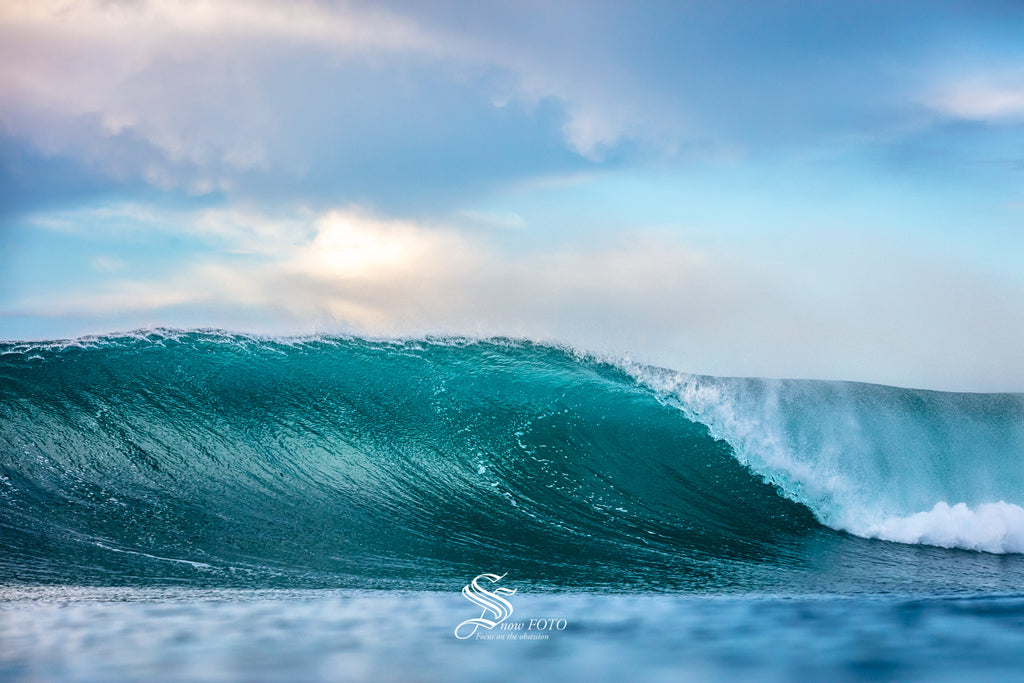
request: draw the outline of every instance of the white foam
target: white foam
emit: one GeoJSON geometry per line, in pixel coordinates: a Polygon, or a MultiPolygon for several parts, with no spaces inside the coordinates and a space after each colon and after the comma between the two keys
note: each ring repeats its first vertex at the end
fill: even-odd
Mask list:
{"type": "Polygon", "coordinates": [[[898,542],[998,553],[1024,553],[1024,508],[1012,502],[1024,488],[1018,455],[1024,434],[1019,425],[1021,399],[1002,395],[955,395],[840,382],[812,382],[704,377],[648,367],[626,360],[615,364],[660,395],[674,398],[687,416],[708,426],[712,435],[730,442],[738,461],[777,486],[782,494],[808,507],[822,524],[860,536],[898,542]],[[997,501],[968,506],[965,502],[949,505],[948,501],[997,501]]]}
{"type": "Polygon", "coordinates": [[[945,502],[939,502],[930,510],[903,517],[891,517],[863,529],[850,528],[851,532],[861,536],[904,543],[932,545],[947,548],[957,548],[995,553],[1024,553],[1024,508],[1004,501],[979,505],[972,509],[962,502],[952,506],[945,502]]]}

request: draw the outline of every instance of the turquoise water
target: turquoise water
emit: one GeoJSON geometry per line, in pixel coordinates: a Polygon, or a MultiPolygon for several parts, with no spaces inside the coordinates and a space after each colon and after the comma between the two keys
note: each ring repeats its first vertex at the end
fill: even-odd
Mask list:
{"type": "Polygon", "coordinates": [[[936,679],[972,672],[1024,675],[1020,641],[1024,628],[1024,395],[955,394],[851,383],[704,377],[515,340],[369,340],[327,337],[268,339],[209,331],[159,330],[65,342],[0,342],[0,672],[7,678],[281,678],[290,666],[303,678],[524,679],[539,672],[579,680],[694,676],[720,678],[936,679]],[[460,592],[484,572],[499,576],[515,616],[563,615],[567,627],[543,640],[459,640],[453,633],[460,621],[488,615],[460,592]]]}

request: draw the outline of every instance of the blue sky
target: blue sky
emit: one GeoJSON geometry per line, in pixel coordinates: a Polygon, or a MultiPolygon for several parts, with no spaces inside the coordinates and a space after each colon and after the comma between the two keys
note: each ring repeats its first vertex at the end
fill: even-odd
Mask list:
{"type": "Polygon", "coordinates": [[[0,10],[0,338],[58,338],[145,326],[216,327],[264,333],[351,332],[370,335],[497,334],[553,340],[687,370],[717,374],[833,378],[962,390],[1024,390],[1024,11],[1021,3],[619,2],[353,2],[10,0],[0,10]]]}

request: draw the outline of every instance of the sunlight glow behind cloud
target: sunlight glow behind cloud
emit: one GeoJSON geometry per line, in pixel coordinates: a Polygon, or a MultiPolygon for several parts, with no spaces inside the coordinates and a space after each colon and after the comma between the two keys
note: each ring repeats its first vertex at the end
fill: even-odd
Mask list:
{"type": "MultiPolygon", "coordinates": [[[[713,374],[825,377],[841,366],[846,377],[926,386],[940,383],[961,388],[1003,388],[1024,381],[1024,374],[999,362],[1014,352],[1015,340],[999,335],[1008,320],[1024,320],[1024,283],[1005,281],[1000,288],[970,273],[909,255],[817,245],[819,259],[807,265],[695,248],[662,230],[642,230],[588,244],[570,243],[512,254],[499,248],[491,236],[457,230],[451,227],[385,219],[352,207],[315,214],[303,212],[281,218],[223,209],[152,217],[149,230],[170,231],[187,222],[220,227],[195,233],[216,245],[163,276],[130,276],[118,269],[107,278],[72,294],[27,297],[7,307],[6,315],[38,318],[85,315],[122,321],[121,327],[168,320],[188,327],[214,324],[221,312],[234,310],[245,330],[275,333],[290,331],[348,332],[378,336],[440,334],[508,335],[560,341],[603,352],[628,352],[647,361],[713,374]],[[870,268],[867,280],[856,275],[870,268]]],[[[123,207],[128,215],[145,215],[141,209],[123,207]]]]}

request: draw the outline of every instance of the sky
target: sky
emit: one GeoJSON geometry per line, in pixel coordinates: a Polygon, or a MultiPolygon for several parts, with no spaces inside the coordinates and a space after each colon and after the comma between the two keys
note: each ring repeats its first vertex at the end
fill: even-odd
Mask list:
{"type": "Polygon", "coordinates": [[[1024,391],[1024,4],[1017,2],[538,2],[179,0],[5,0],[0,5],[0,339],[55,339],[148,327],[213,328],[262,334],[455,335],[524,337],[706,374],[853,380],[956,391],[1024,391]]]}

